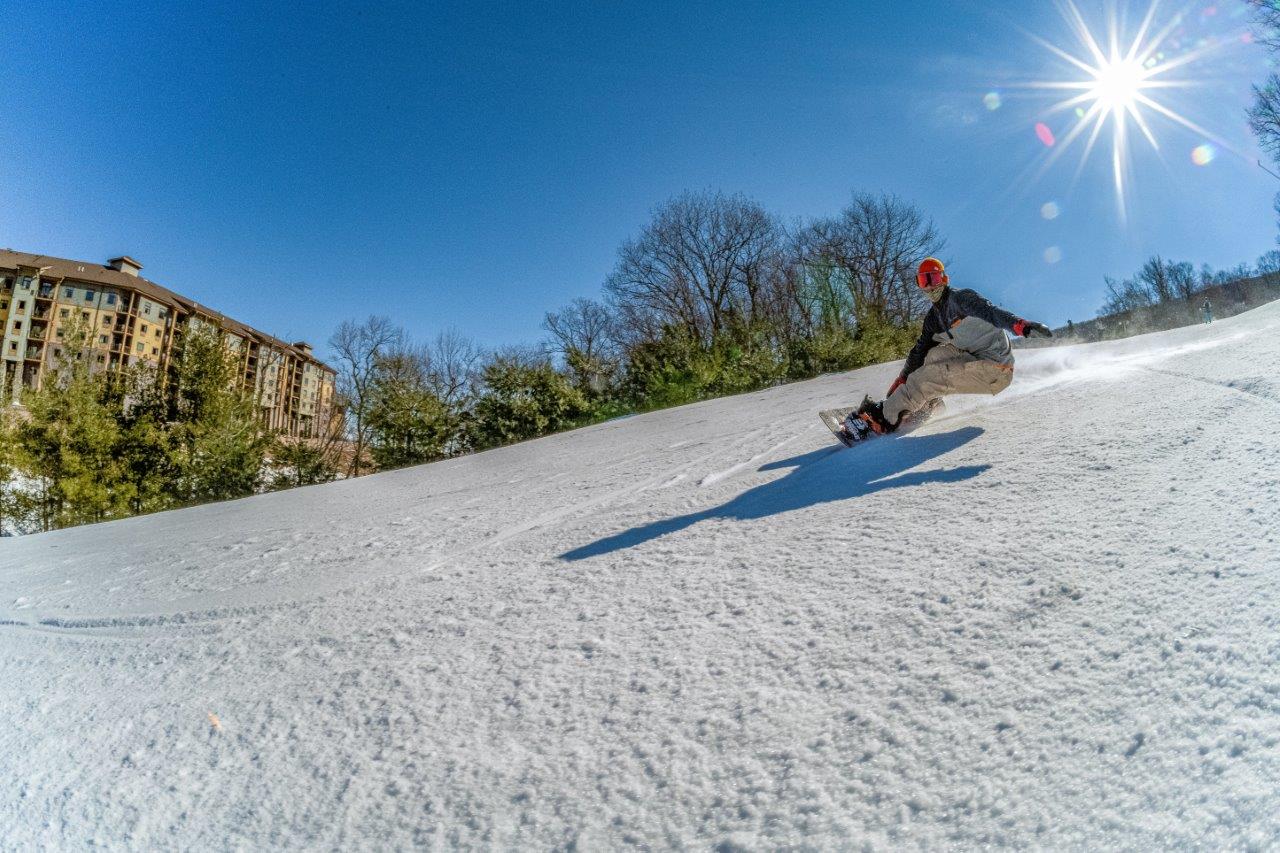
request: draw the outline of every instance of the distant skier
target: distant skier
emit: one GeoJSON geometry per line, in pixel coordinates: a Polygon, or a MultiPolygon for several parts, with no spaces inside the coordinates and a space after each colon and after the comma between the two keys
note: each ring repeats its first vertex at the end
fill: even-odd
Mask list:
{"type": "Polygon", "coordinates": [[[1212,306],[1210,300],[1206,297],[1202,305],[1203,315],[1205,324],[1209,324],[1213,321],[1212,310],[1212,306]]]}
{"type": "Polygon", "coordinates": [[[1025,320],[999,308],[971,289],[951,289],[943,264],[935,258],[925,258],[917,268],[917,283],[933,304],[924,320],[921,335],[907,357],[903,370],[890,387],[886,400],[875,403],[868,395],[858,409],[847,417],[844,424],[850,439],[857,441],[871,433],[890,433],[897,429],[903,416],[924,408],[931,400],[950,394],[977,393],[996,394],[1008,387],[1012,379],[1014,360],[1006,330],[1023,337],[1039,336],[1052,337],[1050,329],[1042,324],[1025,320]]]}

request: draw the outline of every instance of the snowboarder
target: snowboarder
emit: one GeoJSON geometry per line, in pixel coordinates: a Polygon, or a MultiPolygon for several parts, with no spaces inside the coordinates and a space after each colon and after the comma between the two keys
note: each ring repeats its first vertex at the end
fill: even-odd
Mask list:
{"type": "Polygon", "coordinates": [[[997,307],[971,289],[951,289],[943,263],[932,256],[919,263],[916,282],[933,304],[924,320],[921,335],[907,357],[904,368],[890,387],[886,399],[876,403],[867,395],[860,407],[846,418],[844,425],[851,440],[859,440],[871,433],[890,433],[897,429],[903,417],[944,395],[962,393],[997,394],[1011,384],[1014,360],[1006,330],[1023,337],[1053,337],[1047,326],[1020,318],[997,307]]]}
{"type": "Polygon", "coordinates": [[[1203,315],[1205,324],[1210,324],[1212,321],[1212,308],[1210,300],[1206,297],[1202,305],[1203,315]]]}

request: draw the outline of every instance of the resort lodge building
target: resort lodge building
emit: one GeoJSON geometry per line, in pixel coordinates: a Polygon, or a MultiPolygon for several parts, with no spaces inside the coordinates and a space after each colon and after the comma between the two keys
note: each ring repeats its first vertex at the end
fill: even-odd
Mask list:
{"type": "Polygon", "coordinates": [[[164,375],[181,345],[181,331],[190,323],[205,323],[221,330],[227,350],[235,355],[242,387],[251,393],[268,426],[297,437],[319,436],[336,427],[340,414],[334,402],[335,371],[313,357],[311,347],[305,341],[288,344],[168,290],[138,275],[142,265],[127,256],[113,258],[105,265],[0,249],[0,404],[20,401],[24,389],[38,389],[61,356],[65,325],[77,316],[90,328],[89,351],[93,369],[120,371],[137,364],[146,364],[164,375]]]}

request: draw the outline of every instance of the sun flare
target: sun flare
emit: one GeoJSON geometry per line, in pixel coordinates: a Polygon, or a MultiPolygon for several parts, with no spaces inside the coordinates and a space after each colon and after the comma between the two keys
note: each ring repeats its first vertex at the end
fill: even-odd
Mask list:
{"type": "Polygon", "coordinates": [[[1219,137],[1154,98],[1154,90],[1187,88],[1197,84],[1194,80],[1168,78],[1168,72],[1194,63],[1216,47],[1212,43],[1174,55],[1168,44],[1173,33],[1184,23],[1184,14],[1176,13],[1157,30],[1154,25],[1158,0],[1153,0],[1132,39],[1123,38],[1114,6],[1110,7],[1104,48],[1072,0],[1061,0],[1060,9],[1084,51],[1078,56],[1035,35],[1030,36],[1079,72],[1078,79],[1031,82],[1027,87],[1076,92],[1050,106],[1045,119],[1068,111],[1075,116],[1064,136],[1056,138],[1044,124],[1037,125],[1037,134],[1050,149],[1040,171],[1041,177],[1081,135],[1087,137],[1075,178],[1079,176],[1104,128],[1110,126],[1112,175],[1121,220],[1126,218],[1126,193],[1129,182],[1130,138],[1131,128],[1136,128],[1157,153],[1161,149],[1150,120],[1157,115],[1224,146],[1219,137]]]}

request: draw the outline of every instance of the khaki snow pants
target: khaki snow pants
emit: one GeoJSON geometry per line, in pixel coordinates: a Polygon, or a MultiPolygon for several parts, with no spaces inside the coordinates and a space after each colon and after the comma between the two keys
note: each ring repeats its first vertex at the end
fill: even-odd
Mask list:
{"type": "Polygon", "coordinates": [[[1012,380],[1013,365],[1003,365],[982,359],[948,344],[938,344],[929,350],[922,365],[910,374],[902,384],[883,403],[884,418],[894,424],[902,415],[919,409],[931,399],[952,394],[996,394],[1008,387],[1012,380]]]}

